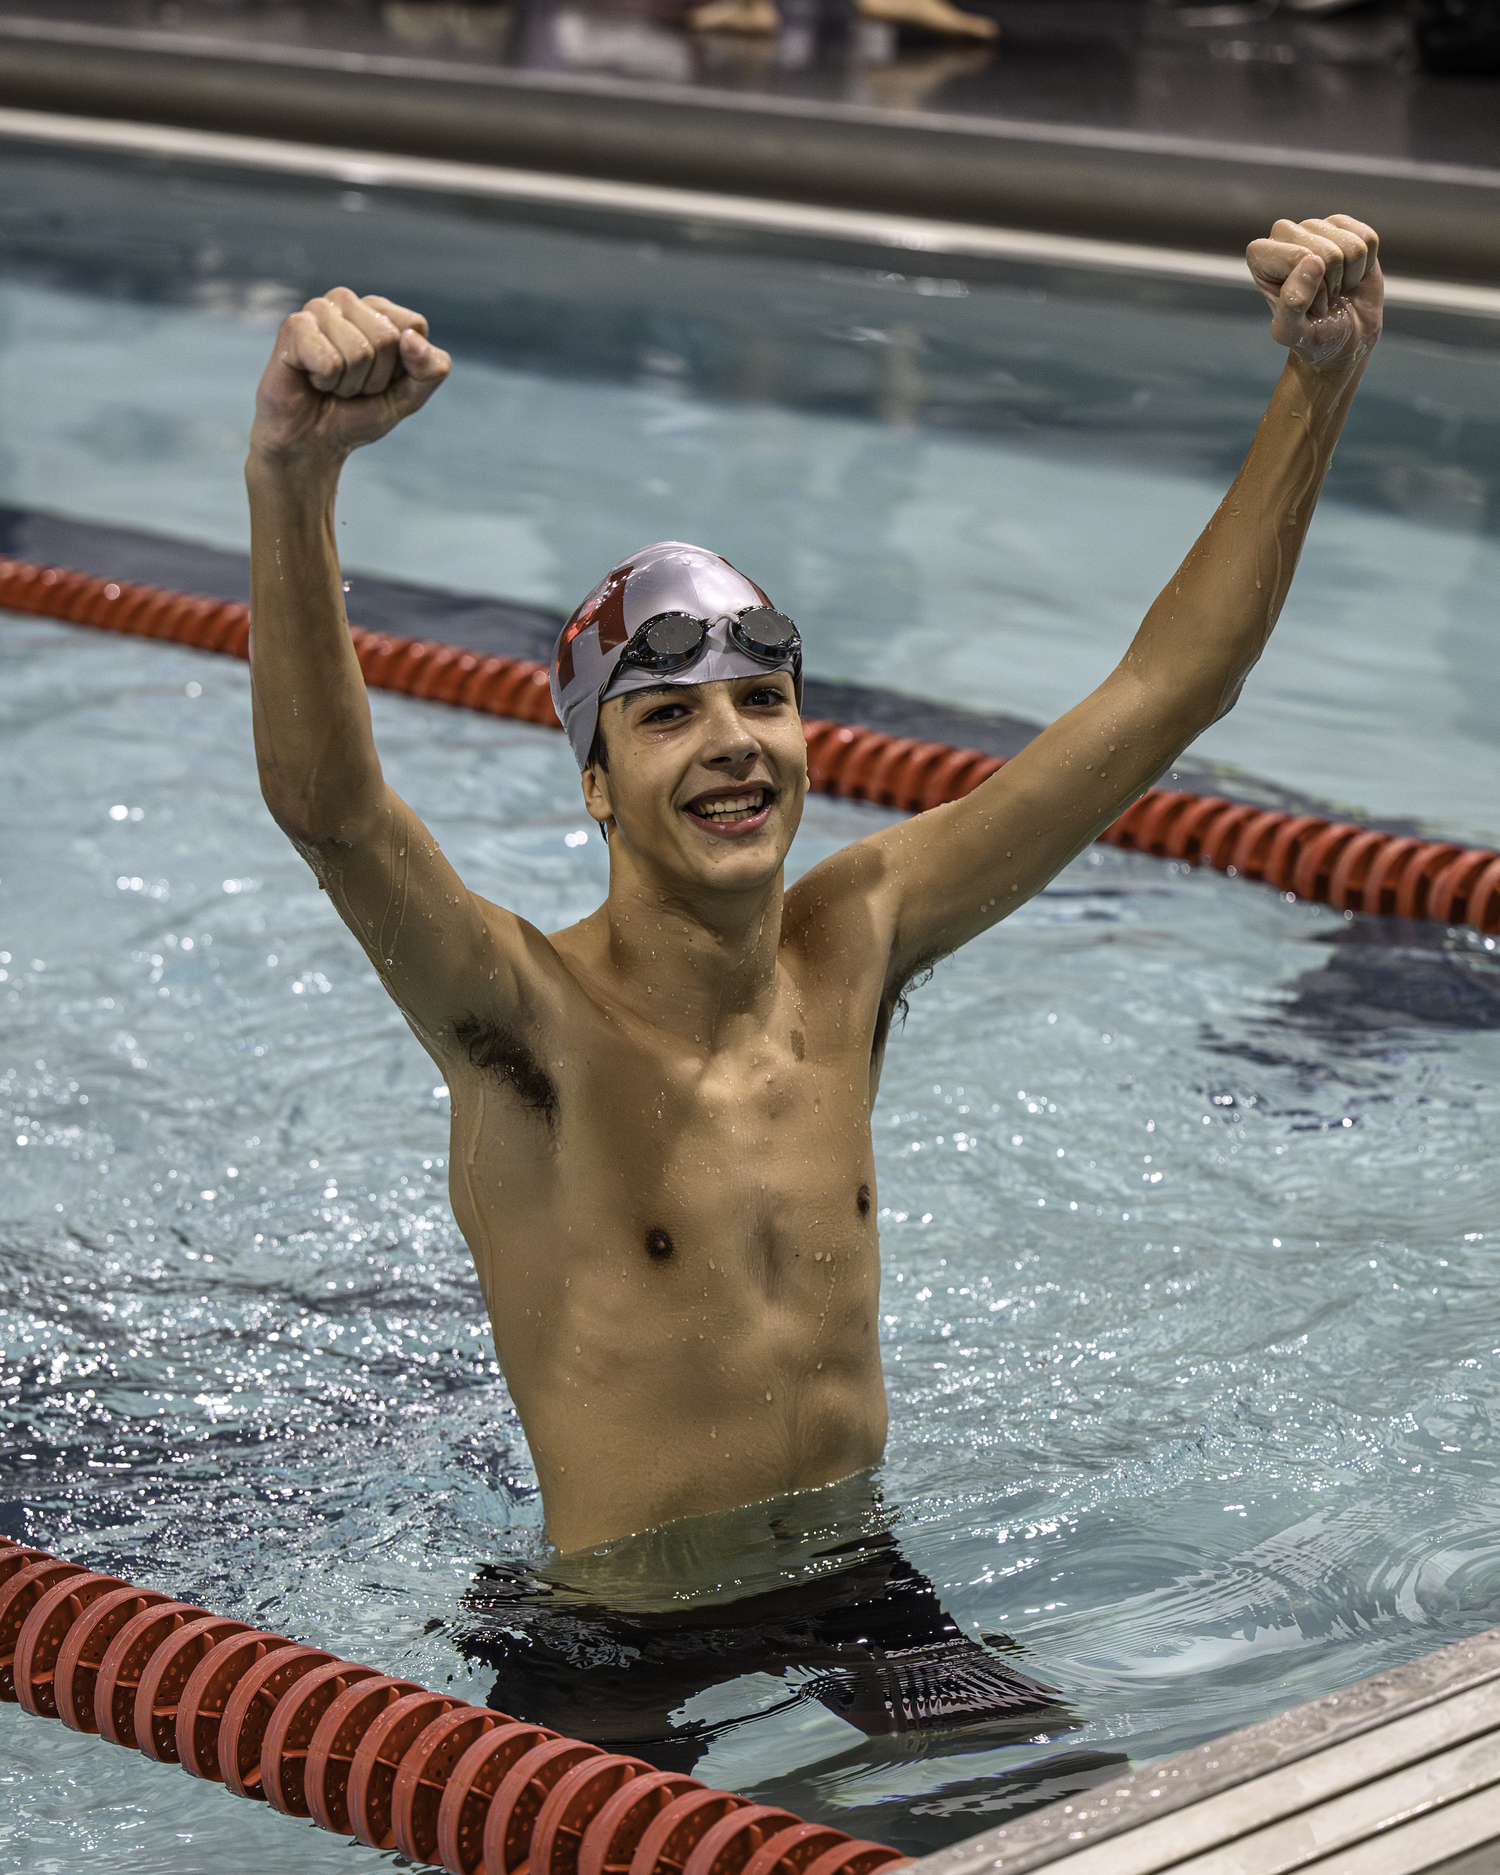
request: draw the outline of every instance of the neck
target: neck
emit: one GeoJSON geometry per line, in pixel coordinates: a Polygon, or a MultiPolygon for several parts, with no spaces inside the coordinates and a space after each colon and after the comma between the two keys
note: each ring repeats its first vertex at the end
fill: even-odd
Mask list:
{"type": "Polygon", "coordinates": [[[634,1014],[686,1040],[712,1048],[733,1020],[763,1013],[774,994],[784,888],[782,871],[763,884],[737,893],[685,892],[679,884],[648,878],[624,853],[612,848],[610,891],[605,903],[586,923],[606,955],[601,958],[613,995],[634,1014]]]}

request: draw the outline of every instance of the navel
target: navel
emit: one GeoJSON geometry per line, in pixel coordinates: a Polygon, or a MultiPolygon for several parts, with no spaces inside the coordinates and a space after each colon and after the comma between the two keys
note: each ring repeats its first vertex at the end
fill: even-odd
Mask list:
{"type": "Polygon", "coordinates": [[[858,1190],[856,1200],[858,1212],[862,1218],[868,1216],[871,1206],[871,1193],[868,1184],[862,1184],[858,1190]]]}
{"type": "Polygon", "coordinates": [[[646,1232],[645,1245],[648,1253],[653,1260],[661,1262],[670,1258],[674,1252],[674,1244],[670,1235],[664,1228],[654,1227],[646,1232]]]}

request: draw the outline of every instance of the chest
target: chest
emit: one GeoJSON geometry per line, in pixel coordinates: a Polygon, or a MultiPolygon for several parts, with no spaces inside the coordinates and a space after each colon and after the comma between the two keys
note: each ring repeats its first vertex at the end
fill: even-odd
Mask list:
{"type": "Polygon", "coordinates": [[[591,1132],[605,1126],[655,1160],[668,1156],[734,1161],[752,1155],[765,1165],[787,1155],[795,1161],[846,1138],[868,1133],[870,1100],[867,1062],[858,1041],[812,1035],[791,1020],[768,1032],[751,1033],[711,1047],[639,1031],[597,1036],[568,1102],[577,1120],[591,1132]]]}
{"type": "Polygon", "coordinates": [[[678,1018],[660,1024],[602,1000],[579,999],[555,1039],[533,1052],[546,1073],[547,1099],[531,1098],[531,1057],[517,1065],[519,1047],[491,1052],[454,1107],[455,1152],[476,1230],[530,1240],[539,1234],[620,1252],[626,1265],[659,1256],[662,1271],[682,1269],[738,1245],[734,1263],[769,1272],[825,1236],[873,1241],[873,1159],[870,1126],[873,1011],[861,1013],[832,986],[815,1000],[787,992],[761,1020],[727,1025],[707,1039],[678,1018]]]}

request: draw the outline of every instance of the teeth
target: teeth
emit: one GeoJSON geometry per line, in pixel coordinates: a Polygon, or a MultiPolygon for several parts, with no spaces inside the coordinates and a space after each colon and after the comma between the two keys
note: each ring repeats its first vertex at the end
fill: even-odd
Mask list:
{"type": "Polygon", "coordinates": [[[759,810],[764,802],[764,790],[751,795],[702,803],[692,810],[700,818],[724,820],[748,817],[759,810]]]}

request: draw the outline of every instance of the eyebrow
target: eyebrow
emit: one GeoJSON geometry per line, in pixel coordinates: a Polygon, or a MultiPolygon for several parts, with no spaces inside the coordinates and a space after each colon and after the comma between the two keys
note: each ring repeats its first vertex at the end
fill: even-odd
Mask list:
{"type": "MultiPolygon", "coordinates": [[[[668,696],[681,699],[684,692],[695,693],[706,686],[699,684],[676,684],[668,682],[625,692],[618,700],[627,705],[636,701],[668,696]]],[[[764,678],[749,673],[738,677],[725,680],[709,680],[737,682],[764,681],[764,678]]],[[[782,675],[790,677],[791,673],[768,668],[763,677],[782,675]]]]}

